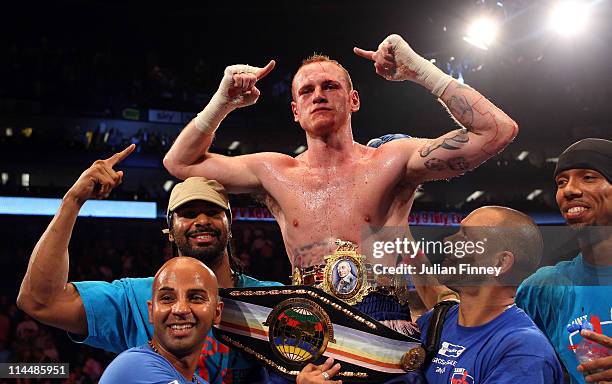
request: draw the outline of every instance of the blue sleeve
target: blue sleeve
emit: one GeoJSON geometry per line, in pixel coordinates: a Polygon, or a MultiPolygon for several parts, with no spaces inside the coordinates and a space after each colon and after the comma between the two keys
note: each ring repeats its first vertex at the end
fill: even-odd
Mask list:
{"type": "Polygon", "coordinates": [[[150,354],[134,352],[129,351],[119,355],[105,370],[98,384],[114,384],[118,383],[129,384],[165,384],[177,382],[176,374],[170,364],[150,354]]]}
{"type": "Polygon", "coordinates": [[[98,348],[117,353],[145,343],[152,337],[153,332],[148,320],[147,300],[151,298],[151,290],[152,278],[147,279],[124,279],[115,281],[111,283],[97,281],[77,282],[73,283],[79,292],[85,309],[88,326],[88,336],[84,339],[80,339],[76,336],[72,335],[73,340],[98,348]]]}
{"type": "Polygon", "coordinates": [[[526,281],[521,284],[517,290],[515,298],[515,302],[518,307],[525,311],[528,315],[540,329],[544,329],[546,314],[541,311],[546,308],[538,298],[541,294],[542,286],[527,285],[526,281]]]}
{"type": "Polygon", "coordinates": [[[565,296],[564,282],[560,281],[551,275],[552,271],[549,267],[543,267],[523,282],[517,290],[515,301],[516,305],[524,311],[533,321],[544,334],[549,335],[553,334],[555,330],[548,330],[547,327],[552,326],[557,323],[555,318],[560,304],[564,302],[565,296]]]}

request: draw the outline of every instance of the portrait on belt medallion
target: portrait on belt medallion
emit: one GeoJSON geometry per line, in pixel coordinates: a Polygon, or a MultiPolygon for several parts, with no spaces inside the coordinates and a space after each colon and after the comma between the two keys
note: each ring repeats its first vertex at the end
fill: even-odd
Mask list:
{"type": "Polygon", "coordinates": [[[355,289],[357,285],[358,279],[357,277],[358,273],[357,268],[353,262],[347,259],[341,259],[333,266],[332,271],[333,271],[332,284],[336,292],[340,294],[351,294],[355,289]]]}
{"type": "Polygon", "coordinates": [[[322,289],[326,292],[342,300],[349,305],[353,305],[361,301],[365,295],[369,292],[370,287],[366,280],[366,275],[365,256],[361,255],[356,252],[357,245],[349,241],[336,240],[336,244],[338,248],[333,254],[325,256],[325,267],[323,272],[324,278],[322,289]]]}

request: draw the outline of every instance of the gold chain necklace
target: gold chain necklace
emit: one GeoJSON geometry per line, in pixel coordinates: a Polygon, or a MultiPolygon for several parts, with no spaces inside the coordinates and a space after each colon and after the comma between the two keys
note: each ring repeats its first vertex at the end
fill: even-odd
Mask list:
{"type": "MultiPolygon", "coordinates": [[[[150,341],[149,339],[148,344],[153,351],[159,355],[163,357],[156,346],[153,343],[151,339],[150,341]]],[[[191,382],[194,383],[198,383],[197,379],[196,378],[195,373],[192,377],[191,382]]]]}

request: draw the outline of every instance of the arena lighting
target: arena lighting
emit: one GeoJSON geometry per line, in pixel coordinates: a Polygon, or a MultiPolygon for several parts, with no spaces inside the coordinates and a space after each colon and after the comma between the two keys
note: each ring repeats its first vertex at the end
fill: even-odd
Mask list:
{"type": "Polygon", "coordinates": [[[2,172],[1,175],[1,183],[2,185],[6,185],[8,181],[9,177],[8,173],[6,172],[2,172]]]}
{"type": "Polygon", "coordinates": [[[585,28],[589,14],[589,6],[585,2],[573,1],[564,1],[556,4],[550,14],[549,25],[551,29],[564,36],[569,36],[574,35],[580,32],[585,28]]]}
{"type": "Polygon", "coordinates": [[[23,173],[21,176],[21,185],[25,187],[29,187],[30,185],[30,174],[28,173],[23,173]]]}
{"type": "Polygon", "coordinates": [[[462,38],[467,42],[483,50],[488,50],[489,47],[493,42],[496,36],[498,27],[496,22],[492,19],[486,18],[483,17],[472,22],[468,28],[467,34],[462,38]]]}
{"type": "Polygon", "coordinates": [[[542,189],[536,189],[530,193],[526,198],[527,200],[531,201],[535,199],[535,197],[539,196],[542,192],[542,189]]]}
{"type": "Polygon", "coordinates": [[[301,154],[302,153],[306,150],[306,147],[303,145],[301,145],[295,149],[293,153],[297,155],[301,154]]]}
{"type": "Polygon", "coordinates": [[[164,182],[163,187],[164,191],[169,192],[172,187],[174,183],[174,181],[172,180],[168,180],[164,182]]]}
{"type": "Polygon", "coordinates": [[[479,190],[474,192],[466,198],[466,202],[474,201],[475,200],[482,196],[484,193],[484,191],[481,191],[479,190]]]}
{"type": "Polygon", "coordinates": [[[516,159],[519,161],[522,161],[528,156],[529,152],[527,151],[522,151],[517,157],[516,159]]]}
{"type": "Polygon", "coordinates": [[[5,130],[5,134],[8,138],[9,137],[13,136],[13,129],[11,127],[7,127],[5,130]]]}
{"type": "MultiPolygon", "coordinates": [[[[143,202],[100,200],[89,200],[83,206],[78,215],[79,216],[126,218],[153,219],[157,218],[157,204],[154,202],[143,202]]],[[[62,200],[57,198],[6,197],[0,195],[0,215],[23,215],[46,216],[53,216],[58,210],[62,200]]]]}
{"type": "Polygon", "coordinates": [[[239,147],[240,143],[239,141],[233,141],[228,148],[228,150],[232,151],[237,149],[239,147]]]}

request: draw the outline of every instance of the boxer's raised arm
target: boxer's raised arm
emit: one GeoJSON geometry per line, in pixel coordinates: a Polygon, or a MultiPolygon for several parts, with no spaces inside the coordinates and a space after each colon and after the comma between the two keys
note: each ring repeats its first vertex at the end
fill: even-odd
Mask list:
{"type": "Polygon", "coordinates": [[[376,72],[387,80],[398,81],[410,80],[423,86],[436,96],[445,104],[449,111],[462,128],[448,133],[436,139],[428,139],[407,141],[403,143],[409,154],[407,161],[407,174],[418,182],[453,177],[472,169],[504,149],[518,133],[518,126],[513,120],[479,93],[470,87],[459,83],[412,50],[410,46],[398,35],[391,35],[382,42],[376,51],[368,51],[358,48],[353,49],[357,55],[373,61],[376,72]]]}
{"type": "Polygon", "coordinates": [[[425,140],[418,152],[414,152],[408,162],[408,173],[421,173],[424,180],[441,179],[460,175],[476,167],[500,152],[514,139],[518,132],[518,126],[513,120],[479,93],[470,87],[453,81],[448,86],[440,98],[455,119],[463,128],[448,133],[436,139],[425,140]]]}
{"type": "Polygon", "coordinates": [[[135,146],[131,145],[124,150],[105,160],[98,160],[80,176],[64,197],[58,211],[42,236],[37,243],[31,255],[26,273],[23,279],[17,301],[18,307],[40,322],[81,335],[87,334],[88,328],[83,303],[78,292],[74,286],[68,283],[69,263],[68,246],[77,216],[83,204],[91,198],[106,198],[115,187],[121,183],[123,176],[123,171],[113,171],[113,167],[134,151],[135,146]]]}
{"type": "Polygon", "coordinates": [[[248,164],[239,157],[231,158],[219,155],[213,155],[208,152],[215,133],[223,119],[234,109],[251,105],[255,103],[260,95],[259,89],[255,86],[257,82],[271,72],[275,64],[272,59],[263,69],[246,65],[233,65],[226,68],[218,90],[213,96],[208,104],[183,130],[164,158],[163,162],[168,171],[175,176],[182,179],[192,176],[202,176],[219,181],[224,184],[230,181],[226,187],[234,185],[239,189],[250,189],[257,184],[256,178],[249,168],[248,164]],[[230,177],[228,173],[238,175],[230,177]]]}

